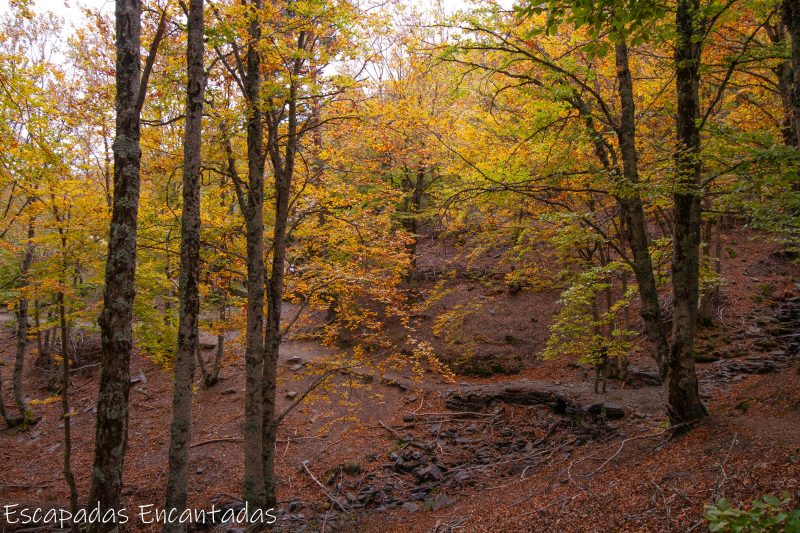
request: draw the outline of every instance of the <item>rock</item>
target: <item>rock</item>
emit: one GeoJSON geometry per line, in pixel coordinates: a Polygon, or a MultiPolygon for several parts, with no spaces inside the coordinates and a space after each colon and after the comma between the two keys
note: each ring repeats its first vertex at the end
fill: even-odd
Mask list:
{"type": "Polygon", "coordinates": [[[293,372],[297,372],[303,369],[303,365],[301,364],[293,364],[295,365],[291,365],[290,368],[293,372]]]}
{"type": "Polygon", "coordinates": [[[661,379],[659,373],[655,371],[646,370],[631,366],[628,369],[628,374],[629,380],[634,380],[642,382],[645,385],[657,386],[661,385],[661,379]]]}
{"type": "Polygon", "coordinates": [[[420,467],[416,469],[411,473],[416,477],[418,482],[435,481],[441,481],[444,473],[440,467],[436,465],[427,465],[429,466],[420,467]]]}
{"type": "Polygon", "coordinates": [[[286,507],[287,512],[293,513],[299,509],[303,506],[303,502],[299,500],[293,500],[289,502],[289,503],[286,507]]]}
{"type": "Polygon", "coordinates": [[[718,361],[721,358],[713,354],[709,355],[701,354],[694,354],[694,360],[698,363],[709,363],[718,361]]]}
{"type": "Polygon", "coordinates": [[[451,499],[447,495],[442,493],[433,498],[430,503],[430,507],[431,511],[437,511],[445,507],[452,505],[456,501],[451,499]]]}
{"type": "Polygon", "coordinates": [[[780,347],[778,343],[775,339],[770,338],[764,338],[756,341],[754,344],[759,347],[765,349],[772,349],[780,347]]]}
{"type": "Polygon", "coordinates": [[[141,383],[144,385],[148,384],[147,383],[147,379],[143,372],[143,371],[140,370],[138,375],[136,376],[131,377],[130,382],[132,384],[141,383]]]}
{"type": "Polygon", "coordinates": [[[342,466],[342,470],[344,473],[353,475],[361,473],[362,469],[360,464],[355,462],[347,462],[342,466]]]}
{"type": "Polygon", "coordinates": [[[403,382],[397,379],[388,378],[384,377],[380,379],[380,383],[386,385],[395,387],[399,389],[400,391],[405,392],[409,390],[410,386],[403,382]]]}
{"type": "Polygon", "coordinates": [[[469,480],[470,476],[468,472],[462,470],[462,471],[457,472],[453,479],[456,481],[463,483],[469,480]]]}
{"type": "Polygon", "coordinates": [[[403,416],[403,421],[407,423],[415,421],[416,417],[416,416],[412,414],[408,414],[403,416]]]}
{"type": "Polygon", "coordinates": [[[507,356],[492,354],[481,354],[468,357],[453,364],[454,371],[460,374],[473,376],[486,377],[497,374],[503,374],[507,375],[519,373],[523,368],[521,357],[517,355],[511,356],[507,356]]]}
{"type": "Polygon", "coordinates": [[[286,398],[292,400],[293,400],[298,396],[298,392],[296,391],[290,391],[286,393],[286,398]]]}
{"type": "Polygon", "coordinates": [[[526,380],[512,383],[500,382],[482,385],[468,385],[445,393],[446,408],[453,410],[477,411],[497,401],[503,401],[514,404],[531,405],[540,404],[549,407],[554,413],[564,415],[586,416],[587,412],[581,408],[577,401],[564,394],[563,391],[548,382],[526,380]]]}
{"type": "Polygon", "coordinates": [[[344,495],[339,495],[341,496],[335,497],[336,501],[341,507],[346,508],[350,505],[349,501],[348,500],[344,495]]]}
{"type": "Polygon", "coordinates": [[[420,510],[420,506],[416,503],[412,502],[404,502],[402,506],[403,509],[410,512],[417,512],[420,510]]]}
{"type": "Polygon", "coordinates": [[[231,395],[236,394],[237,391],[233,388],[228,388],[230,389],[226,389],[221,392],[222,395],[231,395]]]}
{"type": "Polygon", "coordinates": [[[286,364],[291,365],[303,364],[305,362],[304,361],[301,357],[297,356],[293,356],[289,358],[288,358],[286,362],[286,364]]]}
{"type": "Polygon", "coordinates": [[[409,496],[411,500],[418,501],[426,500],[433,487],[429,485],[420,485],[411,490],[409,496]]]}
{"type": "Polygon", "coordinates": [[[594,415],[604,416],[605,418],[612,419],[618,419],[624,417],[625,412],[624,407],[622,404],[615,402],[597,402],[599,403],[588,404],[583,407],[584,412],[594,415]]]}
{"type": "Polygon", "coordinates": [[[204,473],[204,468],[202,467],[198,467],[196,470],[196,474],[198,474],[199,475],[204,473]]]}

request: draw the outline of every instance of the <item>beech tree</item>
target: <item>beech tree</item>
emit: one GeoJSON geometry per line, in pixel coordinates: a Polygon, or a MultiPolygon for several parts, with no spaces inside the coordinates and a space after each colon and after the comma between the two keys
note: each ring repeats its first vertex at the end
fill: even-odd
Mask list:
{"type": "MultiPolygon", "coordinates": [[[[149,78],[166,22],[166,11],[162,11],[159,23],[143,71],[140,62],[141,6],[140,0],[117,0],[115,5],[116,27],[116,136],[113,147],[114,159],[112,208],[105,275],[104,304],[98,321],[101,329],[101,369],[96,422],[94,463],[89,501],[98,503],[103,511],[120,508],[124,459],[127,446],[128,404],[130,381],[130,360],[132,344],[132,315],[135,293],[136,243],[140,180],[140,116],[149,78]]],[[[106,531],[114,528],[114,524],[92,523],[91,531],[106,531]]]]}
{"type": "MultiPolygon", "coordinates": [[[[205,79],[204,64],[204,0],[190,0],[187,14],[188,24],[187,50],[186,55],[187,75],[183,173],[183,203],[181,221],[179,304],[178,354],[175,363],[175,375],[167,492],[165,509],[175,509],[179,515],[186,508],[187,492],[188,455],[191,436],[193,380],[195,356],[199,352],[198,317],[200,306],[200,188],[202,121],[205,79]]],[[[164,531],[182,531],[184,526],[178,522],[164,525],[164,531]]]]}

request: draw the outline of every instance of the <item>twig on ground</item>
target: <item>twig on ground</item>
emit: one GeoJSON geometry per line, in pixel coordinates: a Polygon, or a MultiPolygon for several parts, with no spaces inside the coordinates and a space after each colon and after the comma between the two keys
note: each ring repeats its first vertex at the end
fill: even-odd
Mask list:
{"type": "Polygon", "coordinates": [[[325,495],[331,502],[333,504],[340,508],[343,512],[347,512],[347,510],[327,489],[314,475],[311,471],[308,466],[308,460],[302,461],[302,466],[304,470],[309,476],[321,489],[325,495]]]}
{"type": "Polygon", "coordinates": [[[194,448],[214,443],[223,442],[232,442],[234,443],[239,442],[243,442],[243,439],[238,437],[223,437],[219,438],[216,438],[196,443],[190,445],[190,448],[194,448]]]}

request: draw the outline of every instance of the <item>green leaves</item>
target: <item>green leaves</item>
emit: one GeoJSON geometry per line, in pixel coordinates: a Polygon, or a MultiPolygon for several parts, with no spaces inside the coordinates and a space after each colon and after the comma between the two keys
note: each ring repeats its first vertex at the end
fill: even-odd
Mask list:
{"type": "Polygon", "coordinates": [[[709,531],[716,532],[746,533],[753,532],[780,532],[795,533],[800,532],[800,508],[789,510],[791,497],[786,493],[780,498],[770,494],[763,496],[761,500],[754,500],[748,510],[736,508],[725,498],[718,500],[716,504],[707,506],[704,516],[709,523],[709,531]]]}
{"type": "Polygon", "coordinates": [[[653,39],[655,24],[666,15],[666,7],[655,0],[576,0],[572,1],[554,0],[534,4],[534,0],[530,0],[516,10],[522,17],[547,13],[546,34],[551,36],[556,34],[561,24],[571,24],[578,28],[586,29],[595,42],[585,48],[590,58],[605,57],[611,49],[609,42],[628,42],[634,45],[638,45],[653,39]]]}

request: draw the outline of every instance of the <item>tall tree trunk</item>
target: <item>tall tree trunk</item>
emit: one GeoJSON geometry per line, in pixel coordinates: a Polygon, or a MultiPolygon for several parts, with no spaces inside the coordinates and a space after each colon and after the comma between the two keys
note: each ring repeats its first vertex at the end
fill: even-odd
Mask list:
{"type": "Polygon", "coordinates": [[[249,26],[244,85],[249,108],[247,130],[248,176],[248,193],[243,212],[246,218],[247,296],[247,323],[245,361],[246,365],[243,498],[253,507],[264,507],[264,483],[262,465],[262,378],[264,354],[264,286],[265,282],[263,205],[264,185],[264,167],[265,161],[263,143],[264,137],[261,104],[261,87],[262,83],[261,60],[257,47],[261,39],[261,28],[259,16],[263,6],[261,0],[253,0],[250,4],[253,10],[249,26]]]}
{"type": "MultiPolygon", "coordinates": [[[[199,343],[198,334],[200,259],[200,177],[203,103],[205,81],[203,32],[204,28],[203,0],[190,0],[188,15],[186,117],[184,145],[183,198],[180,251],[179,306],[178,351],[175,368],[168,480],[165,508],[180,516],[186,507],[187,495],[187,478],[192,416],[192,389],[194,378],[194,362],[199,343]]],[[[184,525],[177,522],[164,524],[164,532],[184,532],[184,525]]]]}
{"type": "MultiPolygon", "coordinates": [[[[791,58],[782,61],[771,69],[776,79],[777,90],[780,97],[782,111],[781,132],[784,142],[788,146],[798,146],[797,127],[795,121],[795,116],[792,93],[793,93],[794,75],[791,58]]],[[[771,42],[776,48],[783,49],[786,45],[786,28],[785,13],[783,13],[776,24],[765,23],[764,27],[767,35],[771,42]]]]}
{"type": "Polygon", "coordinates": [[[284,282],[284,267],[286,252],[286,241],[291,174],[287,176],[279,170],[276,174],[276,216],[273,235],[273,254],[269,286],[268,289],[265,352],[263,375],[263,407],[262,464],[265,486],[266,508],[273,508],[276,503],[276,483],[274,470],[275,456],[275,442],[277,437],[276,408],[276,390],[277,368],[281,338],[280,324],[284,282]]]}
{"type": "MultiPolygon", "coordinates": [[[[275,216],[272,247],[273,251],[268,291],[265,354],[263,373],[263,399],[262,468],[265,485],[266,508],[273,508],[276,504],[275,449],[278,428],[276,406],[277,367],[281,340],[281,311],[284,288],[284,279],[290,194],[297,146],[298,145],[296,87],[293,82],[288,99],[288,128],[285,152],[282,157],[279,142],[279,121],[274,117],[270,120],[268,143],[275,179],[275,216]]],[[[302,49],[302,32],[297,49],[302,49]]]]}
{"type": "MultiPolygon", "coordinates": [[[[101,369],[97,408],[95,450],[89,504],[99,503],[102,514],[110,509],[119,510],[124,460],[127,445],[128,403],[130,380],[129,366],[132,344],[132,317],[135,292],[136,239],[140,184],[140,116],[138,103],[141,88],[140,69],[141,2],[137,0],[116,0],[116,138],[113,145],[114,159],[114,188],[108,254],[105,273],[104,305],[98,320],[101,332],[101,369]]],[[[109,531],[114,529],[114,524],[90,524],[90,531],[109,531]]]]}
{"type": "Polygon", "coordinates": [[[686,428],[706,416],[707,412],[699,396],[694,359],[694,346],[697,322],[699,286],[701,212],[701,170],[700,133],[697,121],[700,115],[699,98],[699,69],[701,49],[699,38],[699,0],[678,0],[676,15],[677,36],[676,53],[677,116],[676,181],[673,197],[674,202],[672,280],[673,296],[673,318],[672,341],[666,383],[668,394],[667,409],[672,424],[686,428]]]}
{"type": "Polygon", "coordinates": [[[34,412],[30,411],[25,400],[23,385],[24,362],[28,342],[29,324],[28,316],[29,300],[24,292],[28,285],[28,279],[29,271],[33,261],[34,249],[34,229],[33,220],[29,220],[26,249],[21,268],[18,287],[22,292],[17,304],[16,313],[17,330],[16,335],[16,353],[13,377],[13,387],[15,402],[25,424],[32,423],[37,419],[34,412]]]}
{"type": "Polygon", "coordinates": [[[792,105],[794,133],[793,140],[796,141],[800,138],[800,0],[783,0],[782,4],[783,20],[788,31],[791,43],[791,87],[790,92],[792,105]]]}
{"type": "MultiPolygon", "coordinates": [[[[60,327],[62,368],[61,385],[62,411],[64,443],[63,460],[63,471],[70,495],[70,509],[73,516],[77,515],[78,507],[78,494],[75,479],[72,471],[71,460],[72,447],[71,436],[71,416],[69,400],[69,347],[68,343],[69,337],[69,330],[66,315],[64,292],[63,288],[57,292],[57,301],[60,327]]],[[[62,227],[58,229],[61,241],[62,261],[61,286],[64,287],[66,283],[67,261],[66,247],[67,243],[67,237],[62,227]]],[[[70,528],[72,532],[78,533],[78,526],[72,521],[70,528]]]]}
{"type": "Polygon", "coordinates": [[[632,79],[629,67],[629,54],[627,44],[621,41],[615,45],[615,52],[621,112],[618,139],[623,165],[623,178],[618,195],[625,234],[633,255],[633,270],[638,284],[641,303],[640,312],[653,353],[663,379],[666,374],[669,346],[665,329],[662,320],[656,282],[649,247],[649,238],[646,219],[639,190],[638,163],[638,156],[636,147],[635,108],[632,79]]]}

